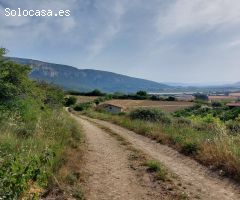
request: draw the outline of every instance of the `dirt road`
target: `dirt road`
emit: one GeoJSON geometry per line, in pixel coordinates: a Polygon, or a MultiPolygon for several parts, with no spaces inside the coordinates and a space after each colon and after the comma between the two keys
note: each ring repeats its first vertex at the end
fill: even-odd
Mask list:
{"type": "Polygon", "coordinates": [[[187,192],[195,194],[199,199],[224,200],[231,200],[240,199],[240,191],[238,186],[233,184],[232,181],[225,178],[221,178],[193,160],[180,154],[172,149],[126,129],[104,121],[82,117],[81,119],[77,118],[83,126],[90,142],[89,145],[91,149],[90,153],[93,160],[89,164],[89,168],[93,173],[91,179],[91,183],[95,188],[91,199],[101,199],[96,196],[101,195],[102,199],[122,199],[150,199],[142,188],[137,184],[131,171],[127,166],[126,154],[121,149],[117,148],[116,141],[109,136],[102,130],[96,127],[95,123],[107,127],[127,140],[137,149],[139,149],[153,158],[160,161],[170,170],[174,173],[182,180],[187,192]],[[106,195],[110,198],[104,198],[106,188],[112,192],[106,195]],[[103,171],[98,169],[99,165],[103,166],[103,171]],[[95,184],[102,179],[101,185],[95,184]],[[95,122],[91,124],[89,121],[95,122]],[[99,154],[95,155],[96,151],[99,154]],[[110,177],[115,177],[114,180],[110,177]]]}
{"type": "Polygon", "coordinates": [[[75,117],[78,122],[80,122],[86,135],[86,139],[88,151],[86,153],[86,167],[85,165],[86,170],[89,175],[86,187],[87,189],[86,194],[86,199],[93,200],[113,200],[117,199],[126,200],[156,199],[155,196],[150,194],[149,190],[139,184],[136,176],[133,170],[129,167],[128,152],[121,147],[116,139],[115,139],[101,129],[86,120],[76,117],[75,117]]]}

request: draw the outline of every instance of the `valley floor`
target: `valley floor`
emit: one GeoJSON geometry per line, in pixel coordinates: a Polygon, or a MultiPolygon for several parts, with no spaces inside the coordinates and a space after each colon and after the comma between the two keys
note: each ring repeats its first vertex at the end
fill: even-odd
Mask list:
{"type": "Polygon", "coordinates": [[[155,142],[150,139],[118,126],[111,123],[100,120],[88,118],[84,116],[78,117],[75,116],[76,120],[81,124],[86,135],[86,139],[88,148],[86,155],[86,164],[85,169],[88,174],[88,179],[85,185],[86,197],[88,199],[162,199],[209,199],[214,200],[223,199],[231,200],[236,199],[240,199],[239,187],[230,180],[220,177],[191,159],[178,153],[174,150],[168,147],[155,142]],[[151,177],[145,178],[146,174],[142,171],[143,174],[139,176],[138,170],[131,168],[131,164],[129,160],[129,156],[132,151],[120,145],[118,141],[109,133],[109,131],[121,137],[135,149],[139,150],[150,158],[159,161],[165,165],[169,171],[173,172],[175,179],[171,183],[173,186],[169,190],[169,183],[161,182],[156,183],[151,177]],[[168,184],[165,188],[164,184],[168,184]],[[182,196],[178,194],[184,194],[182,196]]]}

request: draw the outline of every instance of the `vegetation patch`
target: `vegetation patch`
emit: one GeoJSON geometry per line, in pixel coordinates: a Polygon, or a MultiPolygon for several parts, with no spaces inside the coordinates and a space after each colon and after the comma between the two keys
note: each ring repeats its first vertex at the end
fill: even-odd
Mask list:
{"type": "Polygon", "coordinates": [[[88,103],[80,103],[74,106],[73,109],[76,111],[83,111],[88,109],[94,104],[90,102],[86,102],[88,103]]]}
{"type": "Polygon", "coordinates": [[[69,96],[71,97],[66,97],[65,99],[65,103],[64,103],[66,107],[72,106],[72,105],[76,104],[77,100],[77,98],[73,96],[69,96]]]}
{"type": "Polygon", "coordinates": [[[31,69],[27,66],[17,64],[4,58],[5,50],[0,48],[0,134],[0,199],[35,199],[39,198],[45,189],[51,187],[51,183],[55,182],[54,178],[63,161],[62,157],[66,147],[76,139],[80,137],[80,132],[78,127],[63,109],[64,97],[63,91],[58,87],[41,82],[37,82],[33,81],[28,78],[31,69]]]}
{"type": "Polygon", "coordinates": [[[168,173],[165,167],[159,162],[155,160],[150,160],[146,162],[146,166],[147,166],[149,171],[151,172],[155,172],[156,174],[156,178],[159,180],[165,181],[167,178],[168,173]]]}
{"type": "Polygon", "coordinates": [[[170,125],[171,121],[171,120],[165,113],[158,109],[150,108],[146,109],[144,108],[140,108],[135,110],[130,113],[130,118],[135,119],[143,120],[147,121],[156,122],[169,123],[170,125]]]}
{"type": "MultiPolygon", "coordinates": [[[[114,115],[107,113],[98,112],[91,110],[84,113],[90,117],[110,121],[142,135],[149,137],[164,144],[171,146],[186,155],[190,155],[197,160],[213,169],[220,170],[222,175],[227,175],[239,180],[240,174],[240,146],[239,148],[240,135],[233,131],[229,131],[228,125],[219,119],[210,115],[201,117],[199,116],[186,117],[182,116],[169,116],[171,119],[171,124],[160,121],[156,121],[148,120],[148,118],[136,119],[128,115],[114,115]]],[[[236,117],[235,121],[237,126],[238,122],[236,117]]],[[[198,104],[196,107],[201,108],[198,104]]],[[[179,111],[175,114],[179,115],[179,111]]],[[[232,130],[236,130],[233,126],[232,130]]]]}

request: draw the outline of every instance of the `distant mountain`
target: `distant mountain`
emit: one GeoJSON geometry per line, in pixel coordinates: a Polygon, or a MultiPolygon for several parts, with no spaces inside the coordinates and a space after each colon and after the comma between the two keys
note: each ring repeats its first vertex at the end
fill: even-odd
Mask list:
{"type": "Polygon", "coordinates": [[[238,83],[235,83],[235,85],[240,86],[240,82],[236,82],[238,83]]]}
{"type": "Polygon", "coordinates": [[[19,58],[9,58],[17,63],[30,65],[32,67],[32,71],[30,75],[31,78],[37,80],[41,80],[56,84],[68,90],[89,91],[94,89],[98,89],[105,92],[125,92],[129,93],[131,92],[135,92],[139,90],[144,90],[154,92],[161,92],[168,91],[174,89],[174,87],[159,83],[147,80],[136,78],[131,77],[110,72],[88,69],[80,69],[65,65],[56,64],[39,61],[35,60],[19,58]]]}
{"type": "Polygon", "coordinates": [[[231,88],[240,89],[240,82],[238,82],[236,83],[223,85],[222,87],[226,87],[231,88]]]}

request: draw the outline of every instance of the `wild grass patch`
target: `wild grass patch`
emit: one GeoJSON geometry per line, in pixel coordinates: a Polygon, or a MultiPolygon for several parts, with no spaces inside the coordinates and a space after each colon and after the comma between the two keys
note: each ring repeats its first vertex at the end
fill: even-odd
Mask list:
{"type": "Polygon", "coordinates": [[[4,131],[2,130],[0,137],[0,154],[1,158],[0,163],[0,197],[3,199],[18,199],[23,192],[31,189],[29,183],[30,182],[34,182],[41,188],[45,188],[48,186],[48,182],[55,170],[58,169],[61,163],[61,157],[66,145],[70,139],[79,139],[77,128],[73,121],[64,112],[60,111],[59,112],[49,113],[48,114],[44,113],[39,119],[38,124],[33,133],[29,136],[27,138],[19,136],[19,133],[16,133],[14,128],[9,127],[4,131]]]}
{"type": "Polygon", "coordinates": [[[156,179],[159,180],[165,181],[167,179],[168,173],[165,167],[159,162],[155,160],[150,160],[146,162],[146,166],[148,167],[148,171],[153,172],[157,173],[156,174],[156,179]]]}
{"type": "Polygon", "coordinates": [[[173,147],[184,154],[189,155],[204,164],[214,169],[220,170],[222,175],[228,175],[240,181],[240,134],[229,134],[224,124],[218,120],[214,120],[214,122],[205,123],[205,125],[200,122],[201,128],[197,129],[197,121],[189,122],[189,119],[172,120],[172,124],[168,124],[160,122],[152,122],[147,120],[132,119],[127,115],[123,116],[113,115],[106,113],[102,113],[89,110],[85,114],[91,117],[113,122],[114,123],[134,131],[139,134],[149,137],[163,144],[166,144],[173,147]]]}

